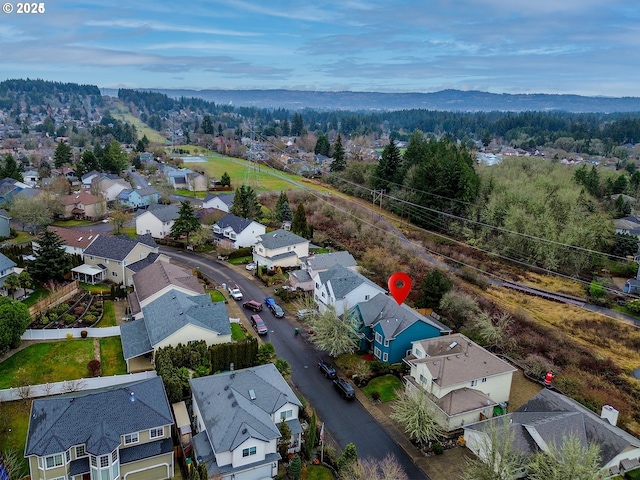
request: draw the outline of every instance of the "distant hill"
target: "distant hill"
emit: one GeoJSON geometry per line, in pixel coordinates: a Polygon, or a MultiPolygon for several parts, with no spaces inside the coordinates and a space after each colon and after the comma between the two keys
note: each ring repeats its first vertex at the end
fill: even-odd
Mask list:
{"type": "MultiPolygon", "coordinates": [[[[200,98],[220,104],[230,104],[237,107],[282,108],[293,110],[308,108],[319,110],[381,111],[388,110],[420,109],[444,111],[469,112],[486,111],[554,111],[607,113],[620,112],[640,112],[640,97],[613,98],[609,97],[591,97],[575,95],[527,94],[495,94],[477,91],[444,90],[432,93],[396,93],[311,91],[289,90],[184,90],[162,89],[137,89],[163,93],[172,98],[187,97],[200,98]]],[[[103,89],[102,94],[117,96],[117,89],[103,89]]]]}

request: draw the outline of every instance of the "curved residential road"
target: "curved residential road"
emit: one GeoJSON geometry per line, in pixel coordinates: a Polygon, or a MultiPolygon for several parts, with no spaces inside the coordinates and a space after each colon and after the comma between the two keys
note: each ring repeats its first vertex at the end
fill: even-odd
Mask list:
{"type": "MultiPolygon", "coordinates": [[[[325,422],[325,429],[342,449],[349,443],[355,443],[360,458],[382,459],[389,454],[393,454],[403,466],[410,479],[428,479],[425,473],[417,467],[407,454],[357,400],[344,401],[334,389],[331,381],[324,378],[317,367],[317,361],[322,354],[309,343],[304,334],[294,336],[294,325],[287,320],[293,316],[289,311],[284,319],[277,319],[265,307],[260,314],[269,329],[269,333],[263,339],[273,344],[279,357],[286,359],[292,367],[291,381],[297,389],[315,409],[321,421],[325,422]]],[[[271,295],[272,291],[256,283],[246,271],[219,262],[209,257],[165,247],[160,247],[161,252],[171,256],[176,262],[192,268],[197,268],[215,281],[221,283],[235,282],[243,292],[244,300],[254,299],[263,303],[265,297],[271,295]]],[[[239,308],[246,326],[251,312],[239,308]]]]}

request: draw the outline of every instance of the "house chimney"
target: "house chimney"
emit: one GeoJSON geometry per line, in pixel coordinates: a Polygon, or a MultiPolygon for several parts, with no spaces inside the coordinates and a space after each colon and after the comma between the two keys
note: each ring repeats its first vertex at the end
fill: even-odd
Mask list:
{"type": "Polygon", "coordinates": [[[611,425],[616,426],[619,412],[613,407],[609,405],[603,405],[601,412],[601,418],[606,419],[611,425]]]}

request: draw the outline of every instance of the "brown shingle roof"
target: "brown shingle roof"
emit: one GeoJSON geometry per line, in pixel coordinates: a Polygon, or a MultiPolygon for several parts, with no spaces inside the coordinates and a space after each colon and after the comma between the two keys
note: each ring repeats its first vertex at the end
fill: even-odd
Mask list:
{"type": "Polygon", "coordinates": [[[87,231],[76,230],[74,229],[49,226],[47,229],[57,234],[62,240],[64,245],[84,249],[88,247],[100,234],[87,231]]]}
{"type": "Polygon", "coordinates": [[[103,201],[101,198],[84,191],[74,194],[68,195],[61,197],[61,203],[64,205],[74,205],[80,203],[86,205],[90,205],[102,202],[103,201]]]}
{"type": "Polygon", "coordinates": [[[167,262],[159,261],[148,266],[133,276],[133,281],[138,300],[141,302],[166,287],[171,285],[193,291],[198,294],[205,294],[204,286],[197,279],[189,270],[167,262]]]}

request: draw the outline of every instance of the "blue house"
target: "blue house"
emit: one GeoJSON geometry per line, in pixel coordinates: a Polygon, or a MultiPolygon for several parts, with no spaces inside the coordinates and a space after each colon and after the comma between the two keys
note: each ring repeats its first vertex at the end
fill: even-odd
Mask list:
{"type": "Polygon", "coordinates": [[[8,238],[10,235],[10,224],[11,216],[4,209],[0,209],[0,238],[8,238]]]}
{"type": "Polygon", "coordinates": [[[424,338],[431,338],[450,334],[452,330],[432,316],[423,316],[405,304],[398,305],[393,298],[385,294],[380,293],[367,301],[358,303],[350,311],[347,318],[357,332],[360,339],[360,351],[373,351],[374,356],[377,360],[391,363],[399,363],[410,352],[412,347],[411,343],[424,338]]]}
{"type": "Polygon", "coordinates": [[[117,199],[121,204],[131,207],[147,207],[153,204],[157,204],[159,200],[159,193],[154,187],[142,187],[144,188],[132,189],[127,189],[122,191],[118,194],[117,199]]]}

